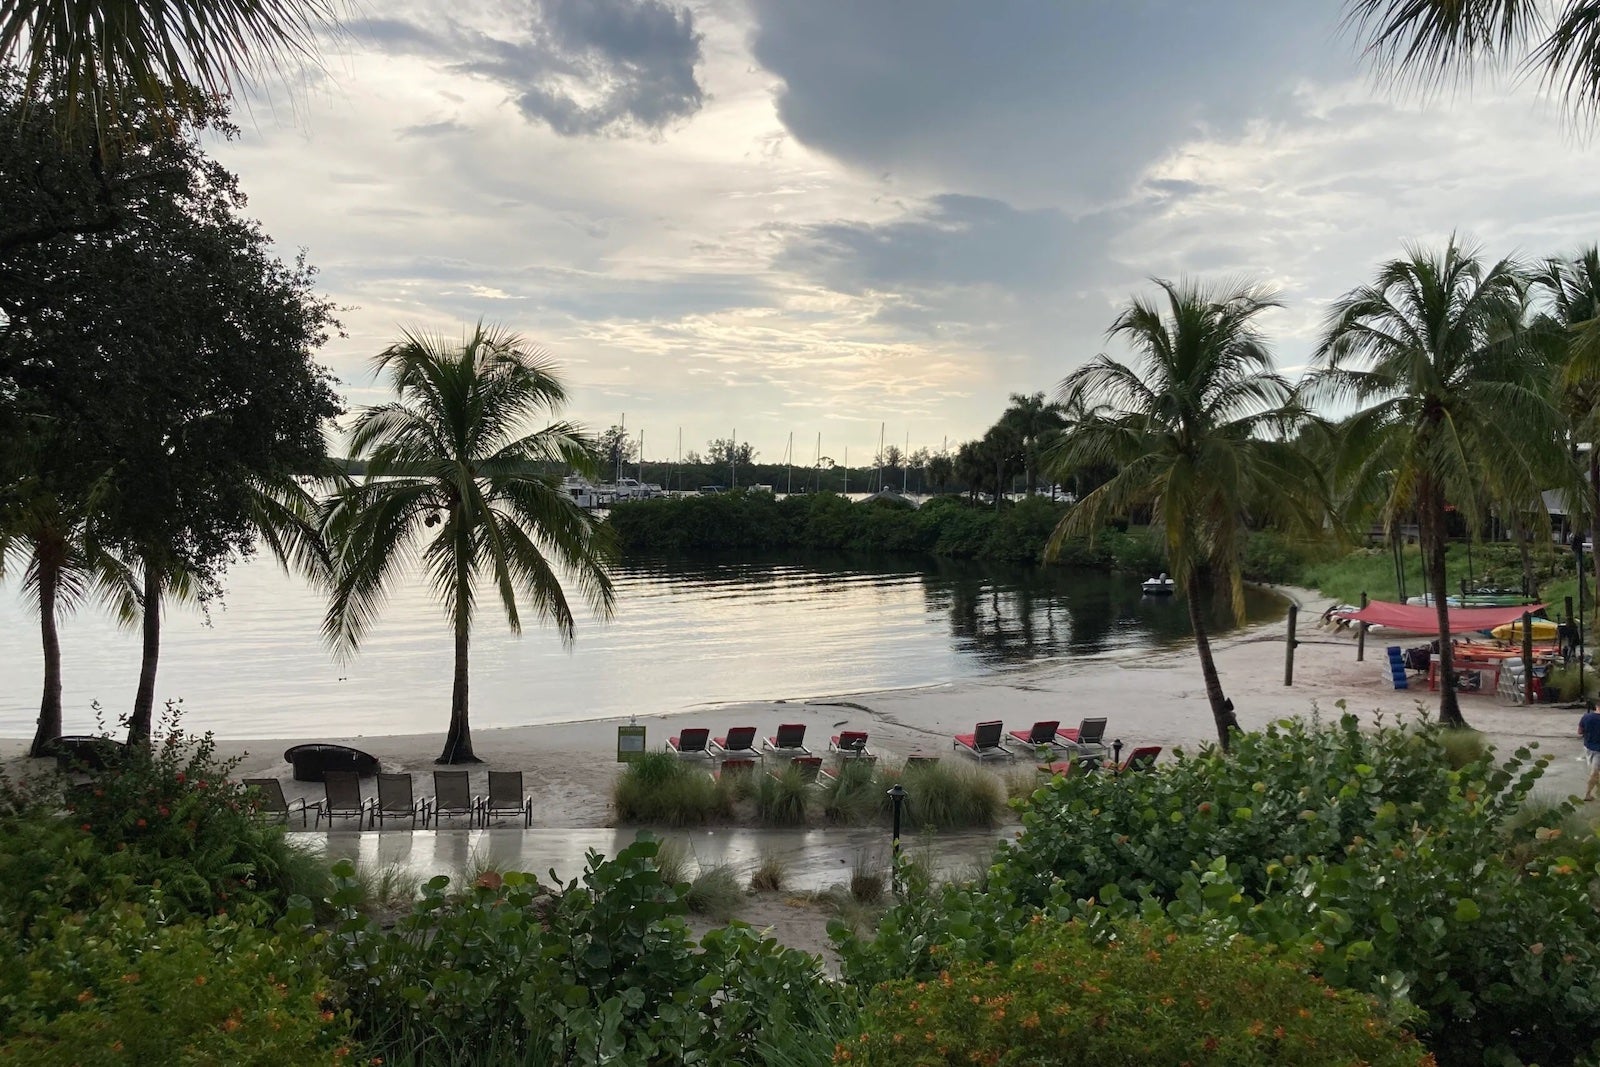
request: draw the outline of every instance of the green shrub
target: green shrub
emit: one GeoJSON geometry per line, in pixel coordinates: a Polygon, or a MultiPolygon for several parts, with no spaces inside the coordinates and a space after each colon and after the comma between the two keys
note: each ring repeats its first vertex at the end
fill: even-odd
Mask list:
{"type": "Polygon", "coordinates": [[[732,815],[732,797],[729,787],[720,788],[702,766],[689,764],[671,752],[643,753],[628,765],[614,786],[613,797],[619,821],[625,823],[678,827],[700,825],[732,815]]]}
{"type": "Polygon", "coordinates": [[[836,1047],[836,1060],[866,1067],[957,1063],[1082,1065],[1137,1064],[1159,1067],[1262,1064],[1343,1065],[1359,1063],[1383,1067],[1432,1063],[1415,1039],[1378,1017],[1369,1000],[1328,989],[1298,966],[1243,939],[1216,941],[1130,926],[1117,939],[1096,942],[1082,924],[1044,922],[1019,937],[1015,961],[1003,966],[981,961],[959,962],[930,981],[901,980],[877,989],[862,1012],[859,1036],[836,1047]]]}
{"type": "Polygon", "coordinates": [[[800,770],[791,766],[776,774],[761,774],[757,785],[756,800],[758,818],[764,825],[782,827],[804,825],[812,791],[812,783],[808,781],[800,770]]]}
{"type": "Polygon", "coordinates": [[[781,892],[787,880],[788,872],[788,864],[779,853],[769,851],[763,851],[750,877],[749,888],[752,892],[781,892]]]}
{"type": "Polygon", "coordinates": [[[324,1007],[327,980],[305,960],[298,937],[287,939],[228,918],[192,919],[176,925],[162,926],[153,908],[116,904],[64,920],[49,939],[38,941],[0,969],[0,1062],[36,1065],[122,1063],[145,1064],[257,1064],[269,1067],[297,1063],[335,1063],[350,1044],[348,1019],[324,1007]]]}
{"type": "Polygon", "coordinates": [[[733,917],[744,897],[743,888],[735,871],[727,865],[717,865],[700,871],[690,883],[684,898],[685,905],[690,912],[708,916],[718,921],[725,922],[733,917]]]}
{"type": "Polygon", "coordinates": [[[1552,666],[1547,674],[1544,684],[1554,692],[1556,700],[1563,702],[1573,702],[1584,698],[1593,699],[1600,698],[1600,673],[1595,667],[1586,665],[1581,670],[1577,662],[1569,664],[1552,666]]]}
{"type": "Polygon", "coordinates": [[[824,815],[831,823],[848,826],[862,825],[876,821],[888,808],[886,786],[882,786],[874,764],[866,760],[848,759],[842,761],[835,774],[820,787],[820,798],[824,815]]]}
{"type": "MultiPolygon", "coordinates": [[[[381,929],[359,910],[359,890],[348,862],[336,866],[338,919],[330,935],[320,938],[324,962],[366,1048],[389,1063],[519,1063],[555,1065],[612,1063],[762,1063],[752,1048],[792,1049],[805,1031],[836,1032],[836,1017],[849,1008],[842,993],[825,980],[817,958],[767,942],[742,923],[712,930],[696,946],[685,924],[687,886],[669,886],[655,867],[656,843],[644,837],[608,861],[592,852],[582,879],[548,889],[524,873],[489,874],[455,895],[444,876],[429,880],[411,914],[391,930],[381,929]]],[[[302,908],[296,919],[309,924],[310,911],[302,908]]]]}
{"type": "Polygon", "coordinates": [[[881,782],[885,790],[897,781],[905,787],[907,794],[904,809],[905,826],[910,829],[925,830],[985,828],[997,825],[1007,806],[1004,784],[996,776],[977,766],[951,759],[929,764],[912,764],[897,772],[887,772],[881,782]]]}

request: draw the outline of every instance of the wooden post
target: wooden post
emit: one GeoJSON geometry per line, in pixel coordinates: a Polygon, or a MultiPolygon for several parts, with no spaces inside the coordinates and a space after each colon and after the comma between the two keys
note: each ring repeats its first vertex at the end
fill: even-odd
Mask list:
{"type": "MultiPolygon", "coordinates": [[[[1361,622],[1358,629],[1357,662],[1364,662],[1365,642],[1368,626],[1367,622],[1361,622]]],[[[1364,591],[1361,595],[1361,607],[1363,611],[1369,604],[1368,594],[1364,591]]]]}
{"type": "Polygon", "coordinates": [[[1284,686],[1292,686],[1295,651],[1297,646],[1296,631],[1297,616],[1299,610],[1298,605],[1292,604],[1288,607],[1287,624],[1286,655],[1284,686]]]}
{"type": "Polygon", "coordinates": [[[1522,616],[1522,649],[1524,688],[1524,698],[1523,703],[1531,705],[1534,701],[1532,684],[1533,678],[1532,640],[1531,631],[1532,616],[1530,612],[1525,611],[1522,616]]]}
{"type": "Polygon", "coordinates": [[[1565,615],[1566,619],[1570,624],[1574,619],[1574,610],[1573,597],[1567,596],[1565,599],[1565,615]]]}

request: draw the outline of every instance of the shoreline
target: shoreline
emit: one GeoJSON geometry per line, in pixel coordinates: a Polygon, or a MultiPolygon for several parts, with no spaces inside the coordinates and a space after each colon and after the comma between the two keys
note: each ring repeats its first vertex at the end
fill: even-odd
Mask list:
{"type": "MultiPolygon", "coordinates": [[[[1164,756],[1216,742],[1215,730],[1193,644],[1152,650],[1125,650],[992,672],[982,677],[886,690],[842,691],[819,696],[697,704],[666,714],[614,717],[476,730],[472,742],[483,763],[469,767],[475,778],[490,769],[523,770],[539,827],[591,828],[610,825],[610,792],[621,765],[615,762],[615,727],[630,722],[646,727],[647,747],[657,749],[683,726],[706,726],[715,737],[733,726],[751,725],[764,737],[781,722],[803,722],[811,751],[825,754],[829,736],[843,729],[867,729],[872,749],[890,761],[921,752],[956,758],[950,738],[983,720],[1002,719],[1009,731],[1054,718],[1066,726],[1095,715],[1109,718],[1106,738],[1162,746],[1164,756]]],[[[1337,714],[1340,700],[1366,724],[1430,712],[1437,704],[1428,690],[1393,690],[1378,640],[1365,662],[1355,662],[1355,640],[1318,628],[1316,611],[1331,600],[1304,588],[1268,587],[1301,610],[1293,688],[1282,686],[1285,626],[1282,620],[1242,628],[1211,640],[1218,671],[1244,730],[1259,730],[1280,717],[1337,714]]],[[[1504,754],[1536,741],[1541,755],[1552,755],[1540,792],[1556,798],[1581,791],[1585,774],[1575,733],[1577,712],[1548,705],[1511,706],[1489,695],[1463,697],[1465,718],[1504,754]]],[[[433,759],[443,745],[443,715],[439,731],[428,733],[282,738],[216,738],[219,757],[240,759],[237,776],[277,776],[291,795],[320,796],[320,786],[295,782],[281,751],[293,744],[314,740],[349,744],[379,757],[386,770],[412,773],[420,795],[432,794],[433,759]]],[[[12,775],[46,763],[23,758],[27,739],[0,739],[0,758],[12,775]]],[[[1029,766],[1020,758],[1000,771],[1029,766]]]]}

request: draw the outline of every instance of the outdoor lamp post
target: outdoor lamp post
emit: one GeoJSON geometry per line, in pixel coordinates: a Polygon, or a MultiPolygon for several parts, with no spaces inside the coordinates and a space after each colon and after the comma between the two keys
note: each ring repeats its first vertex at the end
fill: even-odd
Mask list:
{"type": "Polygon", "coordinates": [[[900,843],[902,820],[902,811],[907,792],[902,784],[896,783],[887,792],[892,804],[892,880],[897,896],[899,891],[899,873],[900,843]]]}
{"type": "Polygon", "coordinates": [[[1114,775],[1119,775],[1121,762],[1120,757],[1124,742],[1119,738],[1114,740],[1112,744],[1113,752],[1113,765],[1114,775]]]}

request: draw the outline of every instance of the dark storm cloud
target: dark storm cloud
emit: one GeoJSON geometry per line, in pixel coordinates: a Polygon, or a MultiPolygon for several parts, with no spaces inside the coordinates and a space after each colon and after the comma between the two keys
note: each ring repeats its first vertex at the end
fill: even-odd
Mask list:
{"type": "Polygon", "coordinates": [[[844,0],[750,0],[757,21],[750,43],[758,62],[785,80],[777,98],[782,122],[802,142],[869,170],[918,174],[956,190],[987,193],[1018,203],[1093,201],[1125,191],[1136,172],[1200,123],[1216,129],[1279,113],[1299,79],[1353,70],[1350,45],[1335,38],[1336,8],[1331,3],[1310,14],[1299,4],[1183,4],[1153,0],[1085,0],[1068,4],[976,4],[959,0],[927,0],[915,3],[861,3],[844,0]]]}
{"type": "Polygon", "coordinates": [[[505,87],[523,115],[565,136],[659,130],[700,110],[705,98],[695,72],[702,59],[701,35],[696,29],[691,11],[660,0],[540,0],[531,6],[517,36],[497,36],[449,19],[436,28],[396,19],[369,19],[353,24],[352,33],[382,51],[420,56],[444,62],[449,68],[485,77],[505,87]]]}

